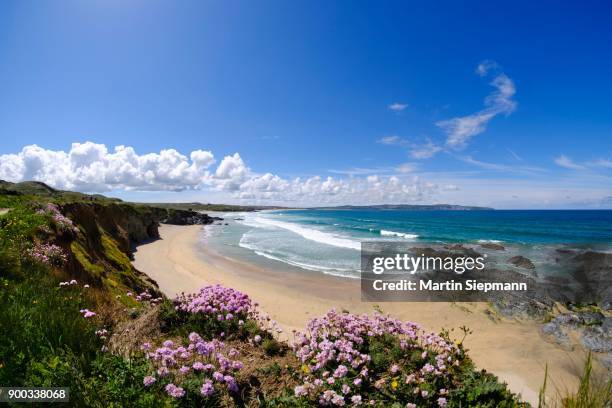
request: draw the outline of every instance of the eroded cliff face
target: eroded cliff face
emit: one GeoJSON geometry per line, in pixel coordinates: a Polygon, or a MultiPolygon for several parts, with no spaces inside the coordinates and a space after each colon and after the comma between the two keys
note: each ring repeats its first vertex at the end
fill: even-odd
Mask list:
{"type": "Polygon", "coordinates": [[[69,252],[69,258],[65,269],[70,277],[99,288],[109,290],[114,297],[123,298],[128,291],[139,293],[146,290],[154,294],[159,294],[156,282],[143,273],[134,268],[130,261],[136,244],[159,238],[158,226],[163,222],[182,225],[191,224],[208,224],[214,221],[212,217],[192,211],[178,210],[168,210],[160,208],[119,203],[74,202],[61,205],[61,212],[73,221],[78,228],[78,232],[59,233],[55,240],[69,252]]]}

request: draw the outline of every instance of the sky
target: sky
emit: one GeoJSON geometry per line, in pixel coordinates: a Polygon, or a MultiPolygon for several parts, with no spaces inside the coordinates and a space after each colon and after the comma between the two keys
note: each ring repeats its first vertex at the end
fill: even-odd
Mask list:
{"type": "Polygon", "coordinates": [[[497,208],[612,208],[612,24],[612,7],[606,2],[519,1],[515,2],[231,1],[23,1],[0,1],[0,180],[40,180],[58,188],[101,193],[136,201],[190,201],[303,206],[336,204],[441,203],[491,206],[497,208]]]}

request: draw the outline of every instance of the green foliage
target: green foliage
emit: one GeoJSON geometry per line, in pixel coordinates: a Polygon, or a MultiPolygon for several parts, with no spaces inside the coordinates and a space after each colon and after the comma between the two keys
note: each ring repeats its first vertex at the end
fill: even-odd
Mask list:
{"type": "Polygon", "coordinates": [[[589,353],[585,361],[584,367],[580,379],[579,388],[575,391],[561,391],[557,390],[557,395],[549,401],[545,398],[548,376],[548,371],[546,371],[543,385],[540,390],[539,408],[555,407],[570,408],[607,408],[612,406],[612,379],[606,371],[595,371],[593,367],[591,353],[589,353]]]}
{"type": "Polygon", "coordinates": [[[24,266],[25,278],[21,280],[4,280],[0,296],[0,364],[0,384],[21,384],[29,382],[32,365],[37,362],[52,361],[48,356],[63,356],[64,351],[69,350],[85,361],[94,357],[101,345],[94,333],[95,328],[80,315],[79,310],[84,307],[85,301],[76,289],[62,288],[61,293],[56,283],[43,269],[32,266],[24,266]]]}
{"type": "Polygon", "coordinates": [[[459,386],[450,392],[449,398],[448,407],[472,407],[489,408],[498,407],[502,408],[507,407],[526,407],[530,405],[519,402],[517,396],[510,392],[507,388],[506,384],[499,381],[495,376],[484,371],[474,371],[472,365],[466,365],[458,377],[459,386]]]}
{"type": "Polygon", "coordinates": [[[103,275],[104,271],[104,266],[100,265],[94,263],[91,257],[83,247],[81,243],[77,241],[73,241],[70,246],[71,251],[81,266],[90,274],[94,277],[99,277],[103,275]]]}
{"type": "Polygon", "coordinates": [[[280,342],[273,338],[265,338],[262,343],[262,347],[267,355],[269,356],[273,356],[281,354],[284,350],[280,342]]]}

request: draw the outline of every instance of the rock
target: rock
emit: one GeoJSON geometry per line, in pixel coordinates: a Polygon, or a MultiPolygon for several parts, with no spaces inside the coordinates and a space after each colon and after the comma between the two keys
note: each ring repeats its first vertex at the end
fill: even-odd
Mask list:
{"type": "Polygon", "coordinates": [[[599,352],[604,353],[612,352],[612,331],[610,327],[605,328],[602,326],[593,326],[584,330],[581,339],[582,344],[587,348],[595,352],[599,352]]]}
{"type": "Polygon", "coordinates": [[[509,259],[508,258],[508,262],[518,267],[524,268],[525,269],[534,270],[535,266],[531,260],[523,256],[518,255],[520,256],[515,256],[509,259]]]}
{"type": "Polygon", "coordinates": [[[602,325],[606,317],[602,314],[598,312],[579,312],[577,313],[569,313],[561,314],[553,318],[552,321],[557,324],[570,327],[575,328],[582,326],[602,325]]]}
{"type": "Polygon", "coordinates": [[[612,370],[612,354],[610,353],[608,353],[600,358],[599,360],[603,366],[609,370],[612,370]]]}
{"type": "Polygon", "coordinates": [[[582,292],[581,297],[577,299],[582,303],[587,303],[596,302],[600,304],[604,304],[612,302],[612,254],[591,251],[586,251],[572,258],[576,265],[576,269],[571,272],[571,276],[576,280],[582,292]]]}
{"type": "Polygon", "coordinates": [[[547,338],[569,350],[573,348],[570,340],[567,334],[560,325],[554,322],[546,323],[542,328],[542,332],[547,338]]]}
{"type": "Polygon", "coordinates": [[[169,210],[166,218],[161,222],[168,224],[179,225],[203,225],[212,224],[216,219],[205,214],[198,212],[186,210],[176,210],[172,209],[169,210]]]}
{"type": "Polygon", "coordinates": [[[479,246],[486,249],[495,250],[499,250],[504,251],[505,249],[506,248],[502,245],[495,243],[484,243],[479,246]]]}

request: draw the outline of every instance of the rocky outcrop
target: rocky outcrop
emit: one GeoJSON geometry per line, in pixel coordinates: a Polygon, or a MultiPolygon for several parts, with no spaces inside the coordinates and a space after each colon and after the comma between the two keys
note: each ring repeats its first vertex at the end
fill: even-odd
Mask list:
{"type": "Polygon", "coordinates": [[[166,218],[161,222],[176,225],[206,225],[211,224],[215,221],[222,220],[222,218],[216,217],[211,217],[206,214],[198,212],[187,210],[180,210],[168,209],[166,218]]]}
{"type": "Polygon", "coordinates": [[[508,258],[508,262],[518,267],[530,270],[534,270],[535,266],[531,260],[523,256],[518,255],[520,256],[515,256],[509,259],[508,258]]]}
{"type": "Polygon", "coordinates": [[[484,243],[479,246],[485,249],[500,251],[504,251],[505,249],[505,247],[503,245],[495,243],[484,243]]]}

